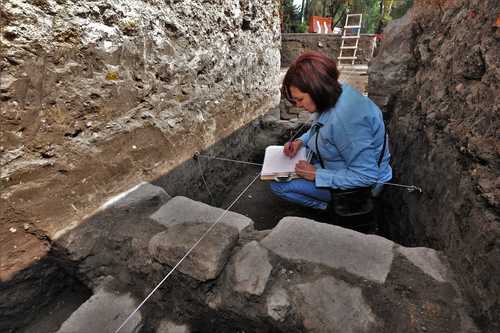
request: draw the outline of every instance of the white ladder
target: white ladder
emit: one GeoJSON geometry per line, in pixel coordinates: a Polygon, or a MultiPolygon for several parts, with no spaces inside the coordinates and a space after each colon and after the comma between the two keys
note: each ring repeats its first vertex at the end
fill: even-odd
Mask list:
{"type": "Polygon", "coordinates": [[[345,25],[343,30],[342,41],[340,49],[340,53],[338,57],[338,66],[340,66],[342,60],[351,60],[351,64],[354,65],[357,55],[356,57],[359,42],[360,34],[362,19],[362,14],[347,14],[346,19],[345,25]],[[345,55],[345,52],[351,53],[351,55],[345,55]],[[357,18],[359,19],[355,22],[352,22],[357,18]]]}

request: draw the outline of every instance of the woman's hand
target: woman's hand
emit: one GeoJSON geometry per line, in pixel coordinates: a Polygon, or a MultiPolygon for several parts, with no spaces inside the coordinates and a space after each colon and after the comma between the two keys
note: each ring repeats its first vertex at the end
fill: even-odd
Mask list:
{"type": "Polygon", "coordinates": [[[316,172],[316,168],[311,164],[304,160],[302,160],[297,163],[295,167],[295,171],[298,175],[307,180],[314,181],[315,179],[316,172]]]}
{"type": "Polygon", "coordinates": [[[294,141],[286,143],[283,151],[285,155],[291,158],[293,158],[297,153],[301,147],[303,143],[302,141],[298,140],[294,140],[294,141]]]}

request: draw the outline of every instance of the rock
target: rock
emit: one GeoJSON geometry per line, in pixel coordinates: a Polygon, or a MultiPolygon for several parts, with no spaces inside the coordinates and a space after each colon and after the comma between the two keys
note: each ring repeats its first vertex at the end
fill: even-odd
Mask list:
{"type": "Polygon", "coordinates": [[[455,86],[455,90],[458,94],[463,95],[465,90],[464,84],[462,83],[460,83],[455,86]]]}
{"type": "MultiPolygon", "coordinates": [[[[222,224],[217,224],[199,243],[185,259],[178,268],[178,270],[200,281],[206,281],[216,278],[219,274],[228,260],[231,251],[235,245],[238,239],[238,232],[235,228],[222,224]]],[[[168,226],[167,230],[156,235],[152,238],[149,244],[149,253],[159,262],[173,267],[188,251],[207,231],[210,226],[205,223],[182,223],[168,226]]]]}
{"type": "Polygon", "coordinates": [[[267,313],[270,317],[279,322],[283,322],[286,318],[289,312],[291,307],[288,294],[284,289],[280,288],[275,288],[272,292],[267,298],[266,303],[267,313]]]}
{"type": "Polygon", "coordinates": [[[0,92],[5,93],[12,87],[16,80],[16,79],[14,76],[10,75],[2,75],[0,78],[0,92]]]}
{"type": "Polygon", "coordinates": [[[120,194],[109,200],[100,209],[107,209],[109,208],[139,211],[145,211],[156,208],[168,201],[171,197],[160,187],[151,184],[146,182],[143,182],[138,185],[125,192],[120,194]]]}
{"type": "Polygon", "coordinates": [[[289,260],[301,260],[330,267],[336,269],[344,269],[351,274],[383,284],[392,264],[394,243],[381,237],[373,235],[367,235],[339,227],[320,223],[308,219],[295,217],[284,217],[268,236],[261,241],[262,245],[279,256],[289,260]]]}
{"type": "MultiPolygon", "coordinates": [[[[132,297],[130,293],[124,293],[114,289],[112,281],[108,280],[99,287],[94,294],[73,313],[61,326],[57,333],[85,333],[108,332],[114,332],[138,306],[139,302],[132,297]]],[[[142,316],[139,310],[120,331],[122,333],[134,333],[139,332],[142,326],[142,316]]]]}
{"type": "Polygon", "coordinates": [[[384,30],[384,40],[378,51],[377,57],[371,61],[368,71],[369,76],[368,87],[370,97],[375,96],[382,98],[393,94],[400,93],[401,85],[408,81],[411,76],[411,72],[409,69],[411,66],[411,61],[416,61],[413,59],[414,39],[414,24],[409,13],[401,18],[391,21],[384,30]]]}
{"type": "Polygon", "coordinates": [[[188,325],[179,325],[173,322],[166,320],[162,320],[160,323],[159,327],[157,328],[156,333],[190,333],[191,331],[188,325]]]}
{"type": "MultiPolygon", "coordinates": [[[[224,210],[219,208],[213,207],[203,203],[195,201],[185,197],[179,196],[172,199],[153,214],[151,216],[152,219],[163,225],[168,226],[175,225],[181,223],[201,223],[212,224],[223,215],[224,210]]],[[[253,227],[253,221],[247,217],[240,214],[228,211],[226,215],[221,219],[220,223],[234,228],[240,232],[246,228],[253,227]]]]}
{"type": "Polygon", "coordinates": [[[376,323],[375,316],[370,308],[365,302],[360,288],[352,286],[344,282],[331,277],[325,277],[310,283],[300,284],[296,286],[296,302],[297,311],[302,318],[304,327],[307,332],[336,332],[351,333],[372,332],[376,323]]]}
{"type": "Polygon", "coordinates": [[[258,242],[252,241],[244,246],[234,257],[234,271],[232,275],[234,282],[234,288],[237,292],[246,293],[254,295],[261,295],[265,288],[271,273],[272,267],[269,261],[267,250],[261,247],[258,242]]]}
{"type": "Polygon", "coordinates": [[[465,79],[474,80],[480,80],[485,73],[486,69],[485,63],[483,57],[481,50],[480,45],[476,45],[465,53],[463,57],[461,62],[455,70],[462,73],[462,75],[465,79]]]}
{"type": "Polygon", "coordinates": [[[399,246],[396,250],[403,255],[411,262],[416,266],[421,269],[424,273],[430,276],[439,282],[448,282],[447,276],[449,275],[448,271],[446,267],[441,261],[438,256],[438,252],[432,249],[422,247],[414,248],[410,248],[399,246]]]}

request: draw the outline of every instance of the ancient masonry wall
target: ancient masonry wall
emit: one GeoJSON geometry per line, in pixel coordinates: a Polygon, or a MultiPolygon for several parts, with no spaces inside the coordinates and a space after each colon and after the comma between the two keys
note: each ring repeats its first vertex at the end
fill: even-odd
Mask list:
{"type": "MultiPolygon", "coordinates": [[[[190,1],[157,0],[85,1],[39,0],[35,1],[5,0],[0,9],[1,44],[0,123],[0,205],[2,228],[22,230],[27,225],[53,238],[70,225],[74,225],[112,194],[143,180],[150,180],[170,170],[192,156],[195,150],[200,150],[218,141],[279,103],[279,50],[280,44],[278,2],[270,0],[256,2],[248,0],[190,1]]],[[[26,243],[13,233],[2,237],[0,244],[11,247],[17,241],[26,243]]],[[[11,262],[2,259],[2,271],[9,271],[11,262]]],[[[21,260],[22,254],[9,252],[10,257],[21,260]]]]}
{"type": "Polygon", "coordinates": [[[392,227],[393,237],[412,245],[428,246],[445,251],[459,275],[461,284],[474,305],[474,314],[482,324],[485,332],[497,332],[500,326],[500,177],[499,111],[500,99],[500,28],[497,20],[499,7],[497,0],[456,1],[423,1],[406,16],[386,29],[384,41],[378,55],[372,62],[369,74],[369,94],[383,106],[390,125],[391,143],[396,181],[421,186],[425,192],[420,196],[394,192],[390,199],[397,219],[392,227]]]}
{"type": "MultiPolygon", "coordinates": [[[[308,51],[318,51],[326,54],[335,59],[340,55],[340,48],[342,40],[340,35],[308,33],[288,33],[286,34],[282,34],[282,41],[281,64],[282,67],[288,67],[295,58],[302,53],[308,51]]],[[[358,58],[355,62],[355,64],[368,64],[372,56],[375,35],[371,34],[362,34],[359,43],[357,53],[358,58]]],[[[348,60],[343,63],[350,63],[348,60]]],[[[350,52],[348,56],[353,55],[350,52]]]]}

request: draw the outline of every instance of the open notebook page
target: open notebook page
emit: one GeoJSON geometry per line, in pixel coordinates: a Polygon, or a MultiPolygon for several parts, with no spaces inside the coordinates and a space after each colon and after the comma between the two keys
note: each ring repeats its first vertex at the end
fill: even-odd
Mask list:
{"type": "Polygon", "coordinates": [[[306,151],[305,147],[301,147],[297,154],[292,158],[286,156],[283,152],[283,146],[268,146],[265,151],[264,161],[261,173],[261,176],[269,176],[282,174],[295,173],[295,166],[298,161],[302,160],[306,160],[306,151]]]}

